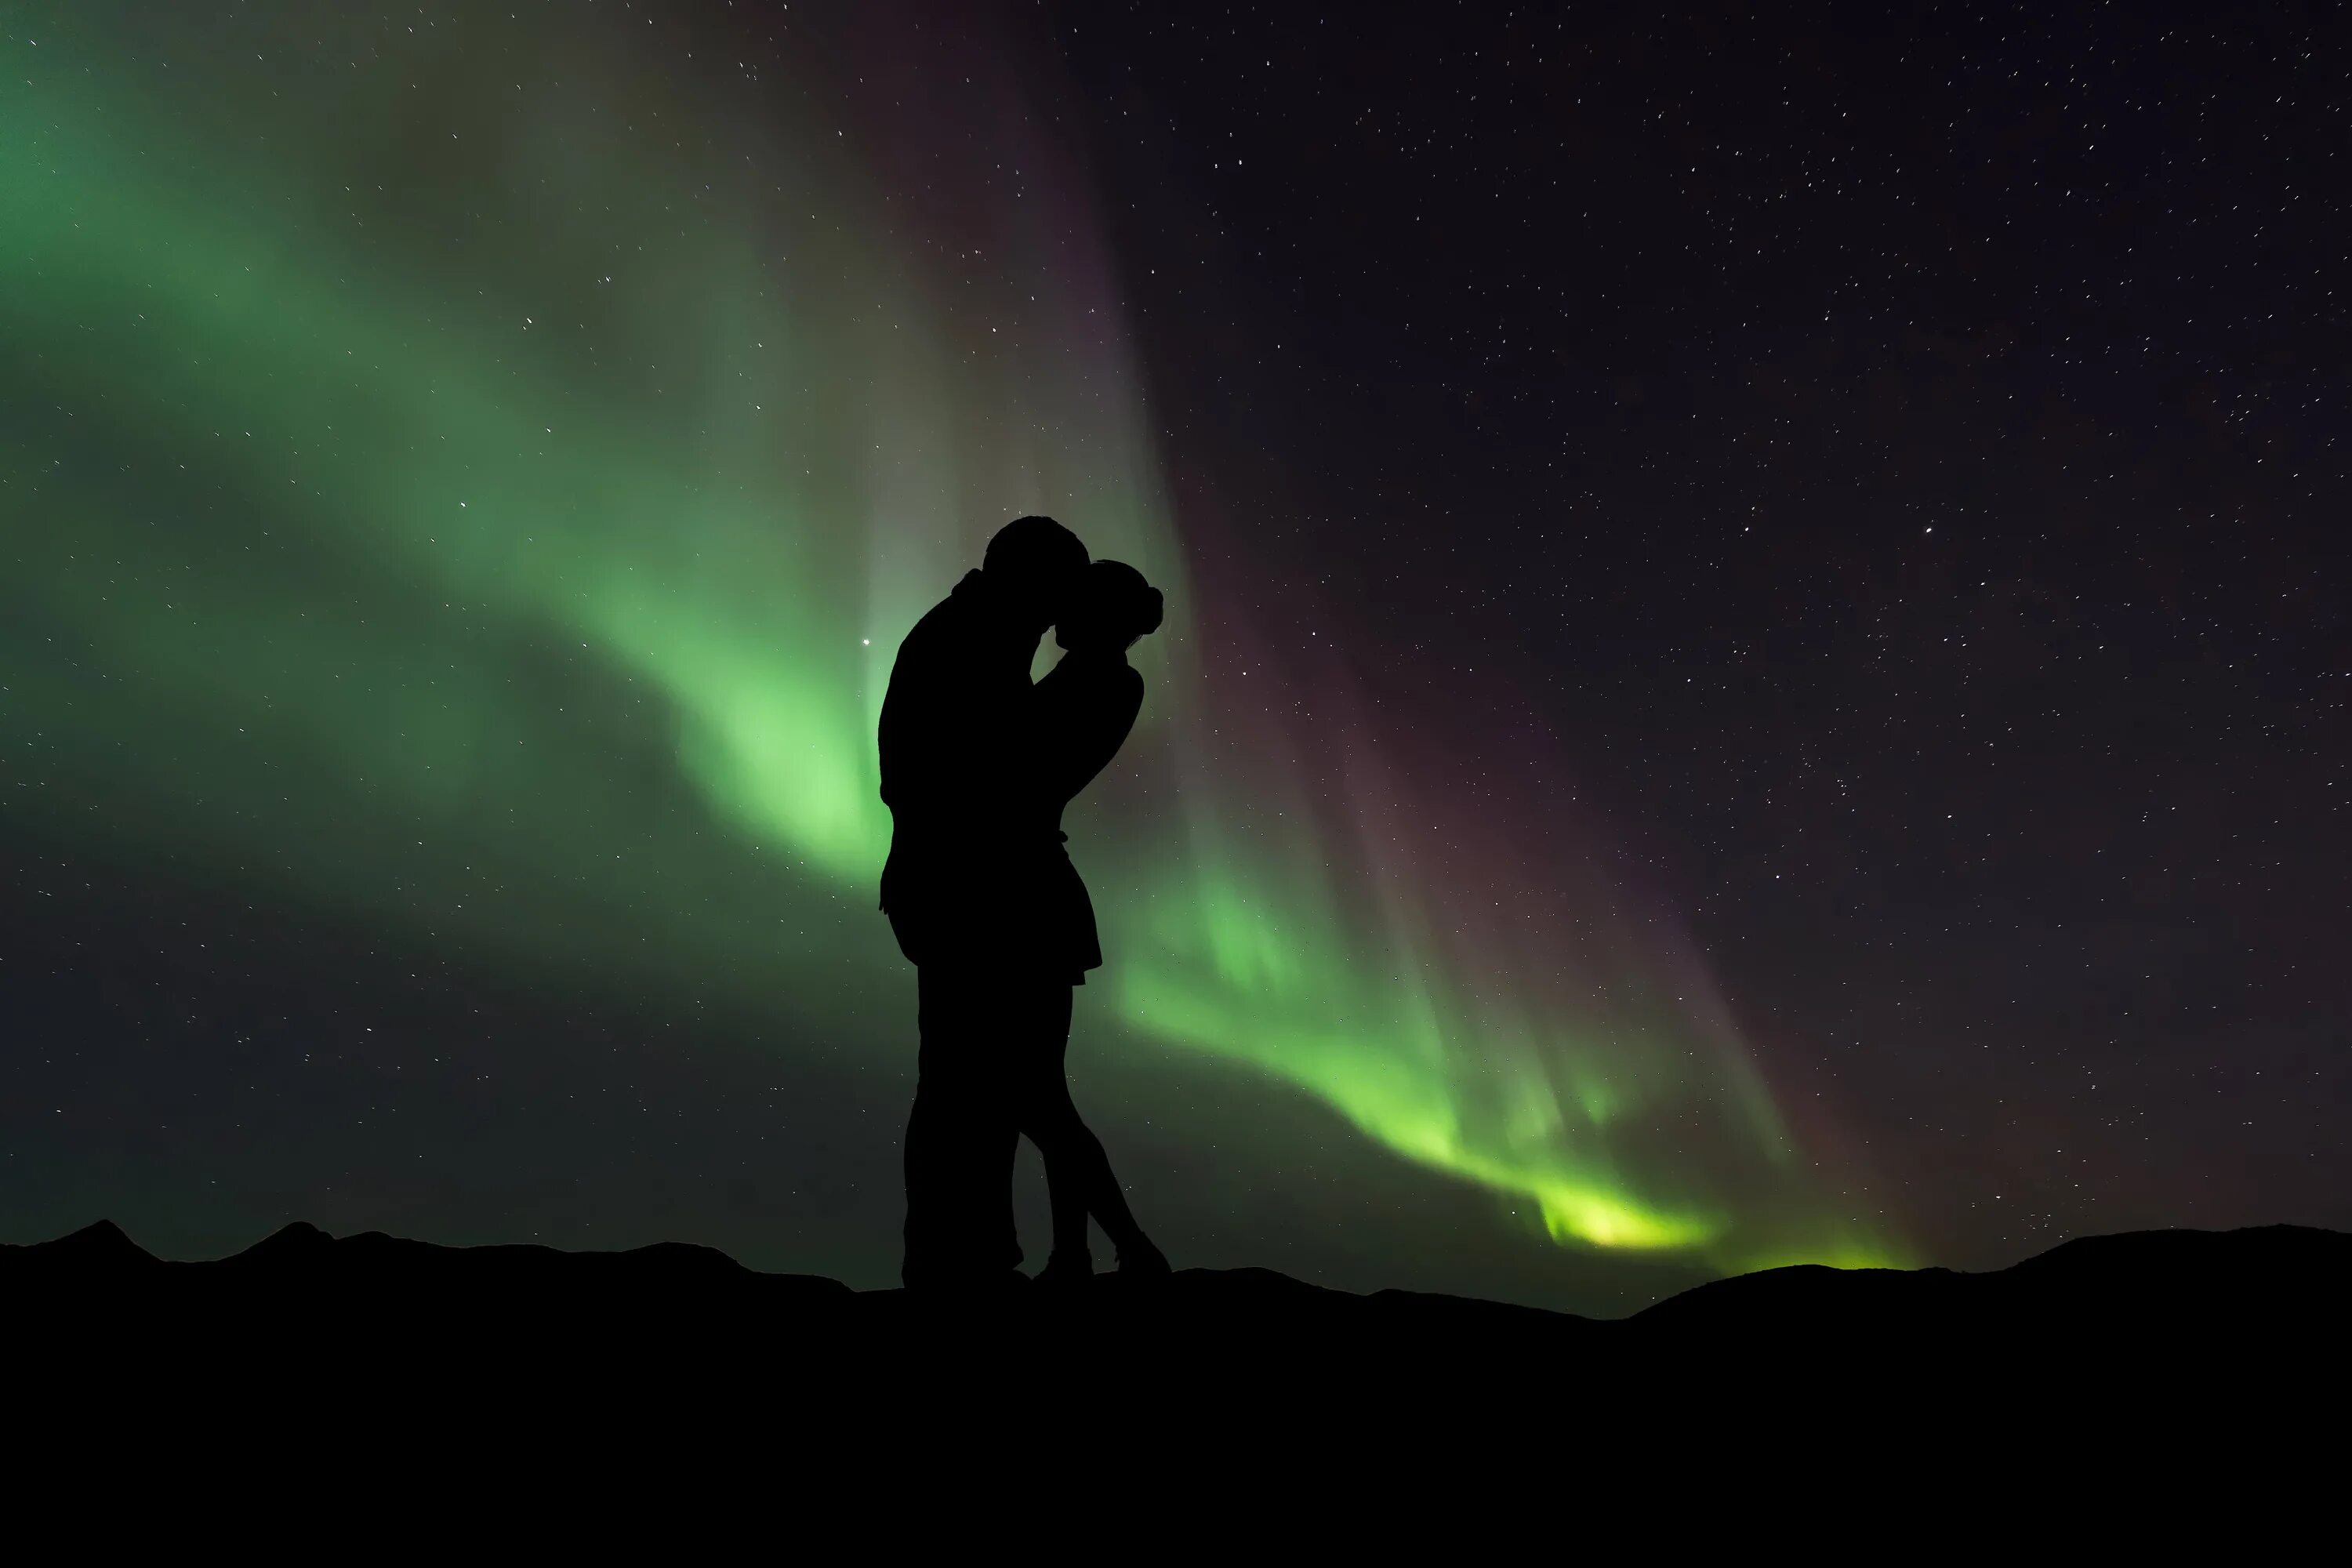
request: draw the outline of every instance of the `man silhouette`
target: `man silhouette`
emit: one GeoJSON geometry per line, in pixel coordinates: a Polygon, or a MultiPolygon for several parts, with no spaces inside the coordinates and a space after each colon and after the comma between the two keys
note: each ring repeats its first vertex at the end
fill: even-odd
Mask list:
{"type": "Polygon", "coordinates": [[[919,969],[919,1083],[903,1144],[907,1198],[902,1279],[911,1289],[1011,1282],[1022,1257],[1012,1212],[1011,1178],[1019,1133],[1017,1065],[1033,1054],[1032,1042],[1068,1029],[1071,977],[1084,963],[1040,917],[1054,914],[1058,840],[1034,829],[1038,748],[1030,670],[1040,638],[1082,586],[1089,555],[1076,537],[1050,518],[1028,516],[1009,522],[991,539],[983,559],[901,642],[877,725],[881,794],[894,818],[880,900],[902,952],[919,969]]]}

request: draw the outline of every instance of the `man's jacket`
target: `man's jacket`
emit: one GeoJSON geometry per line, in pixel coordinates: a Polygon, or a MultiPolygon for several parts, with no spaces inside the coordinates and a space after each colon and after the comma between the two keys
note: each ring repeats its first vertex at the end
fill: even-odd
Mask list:
{"type": "Polygon", "coordinates": [[[915,964],[1029,969],[1076,981],[1101,960],[1091,909],[1055,826],[1062,799],[1050,798],[1052,766],[1028,670],[1038,641],[1000,612],[984,575],[975,570],[909,631],[896,658],[878,726],[881,796],[894,816],[892,845],[881,879],[881,901],[903,952],[915,964]]]}

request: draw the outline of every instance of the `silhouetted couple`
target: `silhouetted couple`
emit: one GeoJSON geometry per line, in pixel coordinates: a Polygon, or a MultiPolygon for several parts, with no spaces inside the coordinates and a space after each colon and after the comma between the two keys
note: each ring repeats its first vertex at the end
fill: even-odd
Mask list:
{"type": "Polygon", "coordinates": [[[1116,1245],[1121,1272],[1165,1274],[1169,1265],[1131,1215],[1100,1144],[1077,1114],[1064,1075],[1075,985],[1102,963],[1092,905],[1059,829],[1062,809],[1118,752],[1139,711],[1144,681],[1126,661],[1128,647],[1160,625],[1161,596],[1129,565],[1090,560],[1077,537],[1047,517],[1022,517],[996,532],[976,569],[908,632],[898,651],[879,720],[880,791],[895,823],[880,897],[902,952],[919,969],[919,1085],[907,1127],[904,1280],[913,1289],[1013,1283],[1021,1258],[1010,1184],[1019,1137],[1031,1138],[1046,1167],[1054,1248],[1040,1281],[1064,1283],[1090,1277],[1089,1215],[1116,1245]],[[1064,656],[1042,681],[1029,678],[1038,641],[1052,626],[1064,656]]]}

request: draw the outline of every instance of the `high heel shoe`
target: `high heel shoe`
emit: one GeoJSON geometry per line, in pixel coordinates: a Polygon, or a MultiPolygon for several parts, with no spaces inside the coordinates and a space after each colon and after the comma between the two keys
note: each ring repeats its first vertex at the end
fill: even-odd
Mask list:
{"type": "Polygon", "coordinates": [[[1047,1287],[1063,1287],[1080,1286],[1091,1281],[1094,1272],[1090,1253],[1056,1250],[1050,1255],[1047,1264],[1034,1278],[1034,1284],[1047,1287]]]}
{"type": "Polygon", "coordinates": [[[1120,1275],[1148,1279],[1166,1278],[1173,1272],[1164,1254],[1146,1237],[1139,1236],[1118,1249],[1118,1271],[1120,1275]]]}

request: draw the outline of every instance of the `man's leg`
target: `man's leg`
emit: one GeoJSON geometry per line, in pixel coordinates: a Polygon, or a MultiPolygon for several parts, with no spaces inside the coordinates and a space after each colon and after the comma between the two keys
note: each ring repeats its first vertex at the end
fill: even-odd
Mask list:
{"type": "Polygon", "coordinates": [[[982,972],[927,965],[919,970],[919,1081],[903,1146],[908,1204],[902,1279],[911,1286],[1000,1277],[1021,1261],[1009,1190],[1018,1135],[1000,1060],[1003,1007],[1002,988],[982,972]]]}

